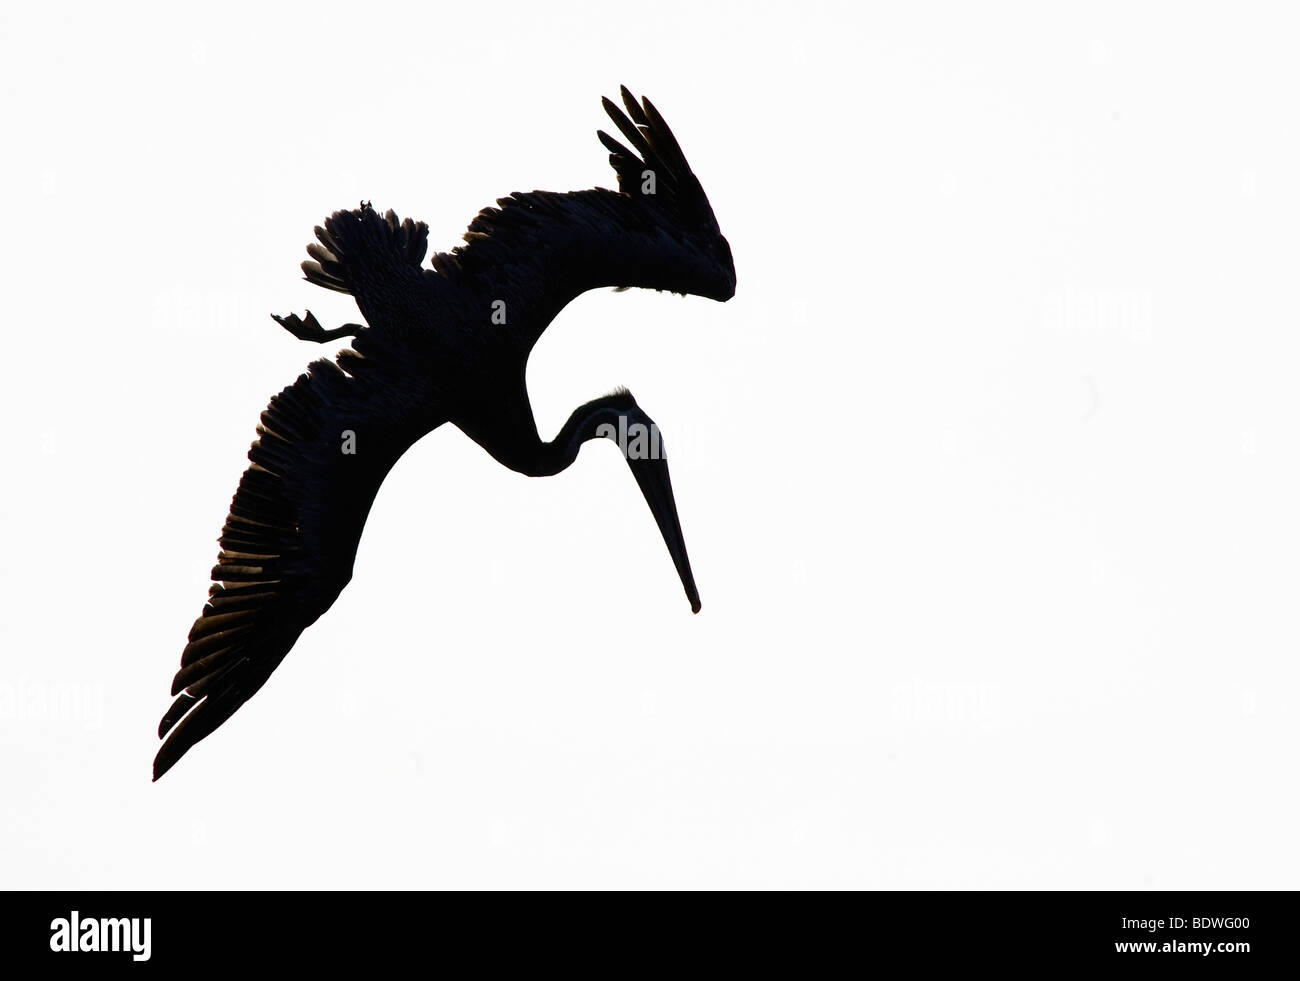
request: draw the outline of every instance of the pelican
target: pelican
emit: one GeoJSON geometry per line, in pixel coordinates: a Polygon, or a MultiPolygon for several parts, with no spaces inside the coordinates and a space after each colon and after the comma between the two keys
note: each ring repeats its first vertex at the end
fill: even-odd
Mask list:
{"type": "Polygon", "coordinates": [[[618,179],[618,190],[513,193],[478,213],[454,251],[435,254],[426,269],[427,224],[376,212],[368,203],[327,217],[301,266],[308,282],[353,296],[365,323],[325,329],[311,312],[272,317],[296,338],[317,343],[353,338],[334,360],[316,359],[296,381],[269,401],[219,539],[220,550],[206,604],[190,631],[172,687],[173,702],[160,721],[154,781],[258,692],[304,631],[329,609],[351,578],[360,536],[380,484],[404,451],[444,422],[455,425],[505,467],[528,476],[552,476],[571,466],[585,440],[616,438],[661,532],[694,613],[701,609],[657,427],[626,388],[579,406],[549,443],[538,435],[525,382],[527,358],[545,329],[571,300],[589,289],[641,287],[726,301],[734,295],[736,280],[731,249],[673,134],[649,99],[638,101],[622,86],[623,111],[606,97],[602,105],[628,145],[598,130],[618,179]]]}

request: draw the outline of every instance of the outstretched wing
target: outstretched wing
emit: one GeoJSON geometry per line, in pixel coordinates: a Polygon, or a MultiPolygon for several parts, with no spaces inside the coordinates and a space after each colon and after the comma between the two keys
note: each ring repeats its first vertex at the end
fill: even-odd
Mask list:
{"type": "MultiPolygon", "coordinates": [[[[565,193],[539,191],[514,193],[478,213],[465,233],[466,244],[431,257],[435,274],[447,286],[471,289],[477,297],[515,301],[500,333],[514,334],[530,347],[562,307],[584,291],[605,286],[650,288],[727,299],[734,293],[735,273],[729,246],[721,234],[708,200],[669,128],[648,98],[639,103],[624,86],[625,113],[605,98],[604,107],[632,149],[598,131],[618,177],[619,192],[599,188],[565,193]]],[[[486,324],[491,310],[483,303],[481,316],[486,324]]]]}
{"type": "Polygon", "coordinates": [[[363,332],[335,361],[321,360],[269,402],[249,454],[251,464],[241,480],[220,538],[221,549],[206,607],[192,626],[171,691],[177,698],[160,722],[159,737],[167,737],[154,762],[155,781],[195,744],[215,730],[260,689],[306,628],[328,609],[350,579],[361,531],[381,482],[405,449],[442,422],[434,395],[417,387],[418,380],[391,367],[401,360],[392,343],[363,332]]]}

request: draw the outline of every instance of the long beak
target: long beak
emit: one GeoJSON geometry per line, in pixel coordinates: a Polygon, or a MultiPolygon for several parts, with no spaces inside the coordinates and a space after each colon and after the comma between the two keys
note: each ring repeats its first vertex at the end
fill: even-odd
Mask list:
{"type": "Polygon", "coordinates": [[[692,613],[698,613],[701,608],[700,598],[695,584],[677,512],[666,458],[661,453],[655,458],[635,459],[629,456],[627,462],[642,491],[662,534],[691,605],[692,613]]]}

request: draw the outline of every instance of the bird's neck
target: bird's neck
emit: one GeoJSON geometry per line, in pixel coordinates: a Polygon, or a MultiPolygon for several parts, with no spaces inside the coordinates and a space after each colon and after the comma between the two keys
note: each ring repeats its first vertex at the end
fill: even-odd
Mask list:
{"type": "Polygon", "coordinates": [[[550,476],[566,470],[575,460],[583,442],[627,430],[626,420],[639,411],[630,394],[620,392],[594,400],[574,410],[553,440],[544,442],[540,437],[526,395],[502,398],[454,420],[455,424],[505,467],[530,476],[550,476]],[[625,421],[620,429],[620,418],[625,421]]]}

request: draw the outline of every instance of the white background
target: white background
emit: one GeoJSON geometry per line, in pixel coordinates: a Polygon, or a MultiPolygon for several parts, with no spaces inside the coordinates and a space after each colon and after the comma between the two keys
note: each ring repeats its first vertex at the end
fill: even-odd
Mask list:
{"type": "Polygon", "coordinates": [[[0,15],[4,475],[0,519],[0,886],[15,888],[461,887],[1294,888],[1300,564],[1300,297],[1300,61],[1287,5],[668,4],[313,4],[210,8],[6,5],[0,15]],[[323,350],[295,341],[267,316],[312,308],[328,327],[357,316],[350,300],[305,284],[298,269],[314,223],[365,198],[430,223],[432,248],[451,249],[476,211],[511,190],[610,187],[599,98],[623,82],[652,98],[674,128],[733,247],[740,285],[729,304],[650,293],[588,293],[565,310],[537,348],[528,376],[541,430],[552,435],[576,405],[625,383],[662,428],[704,611],[693,618],[649,512],[615,449],[591,443],[568,473],[541,481],[510,474],[449,426],[408,452],[378,495],[349,588],[250,703],[155,786],[149,779],[159,719],[261,408],[323,350]]]}

